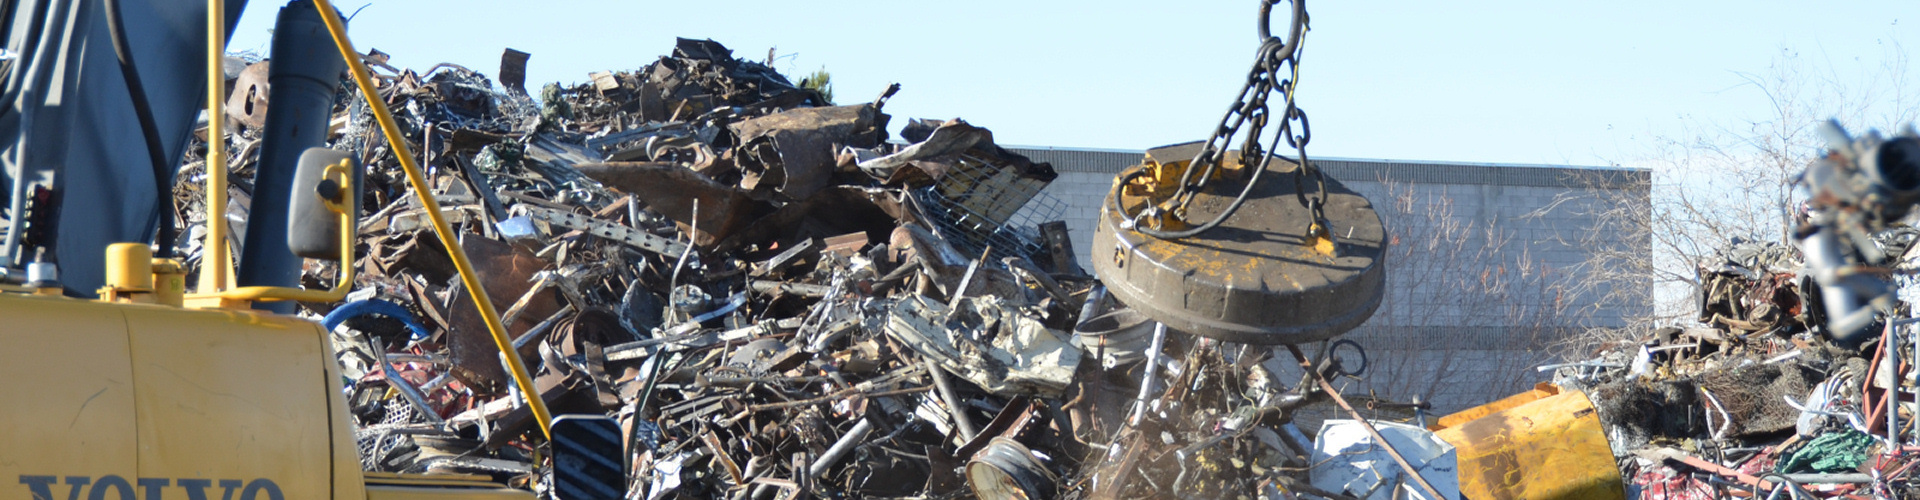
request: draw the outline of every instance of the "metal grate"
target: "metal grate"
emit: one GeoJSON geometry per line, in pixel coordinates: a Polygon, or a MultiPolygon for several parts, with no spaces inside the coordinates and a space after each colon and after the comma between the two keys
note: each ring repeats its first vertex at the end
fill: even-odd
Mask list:
{"type": "MultiPolygon", "coordinates": [[[[974,189],[961,190],[938,184],[910,191],[930,221],[949,242],[970,255],[977,255],[991,244],[993,257],[1002,258],[1012,255],[1032,260],[1045,247],[1036,225],[1060,219],[1065,212],[1065,203],[1037,188],[1028,193],[992,192],[994,184],[974,183],[974,189]],[[981,200],[999,200],[998,205],[981,200]],[[948,195],[955,192],[958,197],[948,195]]],[[[1043,188],[1045,183],[1033,181],[1043,188]]]]}
{"type": "Polygon", "coordinates": [[[384,413],[381,423],[356,430],[355,434],[362,467],[366,471],[381,471],[380,461],[409,436],[394,431],[399,428],[407,426],[418,420],[411,404],[402,398],[396,397],[387,401],[384,405],[384,413]]]}

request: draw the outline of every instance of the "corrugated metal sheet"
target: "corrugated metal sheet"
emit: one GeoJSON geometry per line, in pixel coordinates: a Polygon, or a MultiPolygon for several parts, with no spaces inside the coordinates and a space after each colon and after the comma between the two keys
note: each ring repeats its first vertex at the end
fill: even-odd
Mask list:
{"type": "MultiPolygon", "coordinates": [[[[1650,179],[1650,170],[1601,167],[1484,164],[1352,159],[1314,159],[1331,177],[1347,182],[1378,182],[1387,181],[1416,183],[1551,187],[1623,187],[1646,184],[1650,179]]],[[[1116,173],[1141,161],[1143,151],[1060,148],[1008,147],[1012,151],[1024,155],[1037,162],[1048,162],[1059,172],[1116,173]]]]}
{"type": "Polygon", "coordinates": [[[1056,171],[1069,172],[1117,173],[1127,167],[1139,164],[1143,156],[1143,151],[1102,150],[1063,148],[1007,147],[1007,149],[1025,156],[1034,161],[1050,163],[1056,171]]]}

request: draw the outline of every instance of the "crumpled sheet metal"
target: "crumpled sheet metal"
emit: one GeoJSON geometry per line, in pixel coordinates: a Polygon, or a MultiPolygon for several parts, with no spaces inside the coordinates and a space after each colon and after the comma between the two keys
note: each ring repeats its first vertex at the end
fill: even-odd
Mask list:
{"type": "Polygon", "coordinates": [[[648,202],[648,208],[684,225],[695,232],[695,245],[709,246],[733,234],[772,209],[752,199],[744,191],[721,184],[709,177],[675,164],[655,162],[608,162],[581,165],[577,168],[586,176],[624,193],[628,193],[648,202]],[[698,209],[698,221],[694,217],[696,204],[698,209]]]}
{"type": "Polygon", "coordinates": [[[823,238],[858,232],[867,233],[870,240],[881,240],[899,224],[914,224],[920,219],[904,200],[905,195],[897,190],[840,185],[826,188],[806,200],[786,204],[715,244],[712,250],[722,252],[735,250],[769,241],[791,241],[809,236],[823,238]]]}
{"type": "Polygon", "coordinates": [[[960,294],[968,296],[994,296],[1019,301],[1029,300],[1030,292],[1012,272],[998,267],[982,266],[976,269],[972,280],[966,280],[966,274],[975,258],[963,255],[944,239],[917,224],[902,224],[890,234],[890,248],[897,256],[896,260],[903,262],[919,261],[932,276],[934,284],[945,294],[960,294]],[[958,290],[964,280],[966,290],[958,290]]]}
{"type": "Polygon", "coordinates": [[[982,143],[992,144],[991,132],[956,119],[937,128],[923,140],[902,148],[898,152],[859,162],[857,166],[871,176],[883,180],[892,185],[924,185],[942,177],[950,164],[951,157],[961,154],[982,143]],[[912,182],[915,178],[922,179],[918,182],[912,182]]]}
{"type": "Polygon", "coordinates": [[[964,298],[956,310],[923,296],[911,296],[894,303],[884,327],[887,333],[919,354],[935,360],[941,367],[993,393],[1004,395],[1032,394],[1046,396],[1059,396],[1073,380],[1083,354],[1060,332],[1048,328],[1037,319],[996,298],[964,298]]]}
{"type": "Polygon", "coordinates": [[[234,82],[225,107],[226,113],[238,123],[247,127],[258,128],[265,125],[268,100],[270,93],[269,77],[270,61],[262,61],[246,67],[234,82]]]}
{"type": "Polygon", "coordinates": [[[828,185],[836,166],[836,151],[841,147],[872,148],[885,141],[888,118],[874,103],[848,106],[791,109],[731,124],[730,128],[739,139],[744,156],[757,161],[741,164],[751,169],[741,187],[750,190],[760,189],[760,182],[776,180],[780,183],[771,188],[788,199],[804,199],[828,185]]]}
{"type": "MultiPolygon", "coordinates": [[[[1388,500],[1410,498],[1430,500],[1426,492],[1412,481],[1358,421],[1336,419],[1325,421],[1316,436],[1312,458],[1315,465],[1310,472],[1310,483],[1323,490],[1347,493],[1366,500],[1388,500]]],[[[1374,421],[1375,428],[1431,485],[1449,500],[1460,499],[1460,488],[1454,447],[1425,429],[1403,423],[1374,421]]]]}
{"type": "Polygon", "coordinates": [[[1701,263],[1696,270],[1700,276],[1698,321],[1721,329],[1750,334],[1783,328],[1793,331],[1804,331],[1811,320],[1817,322],[1822,313],[1813,309],[1818,300],[1808,300],[1804,292],[1811,286],[1810,277],[1800,275],[1802,257],[1796,247],[1776,242],[1746,242],[1729,245],[1710,260],[1701,263]]]}

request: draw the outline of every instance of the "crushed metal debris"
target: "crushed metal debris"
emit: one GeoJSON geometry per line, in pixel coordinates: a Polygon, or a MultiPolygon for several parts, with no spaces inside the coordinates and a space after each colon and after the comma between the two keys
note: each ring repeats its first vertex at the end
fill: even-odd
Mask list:
{"type": "MultiPolygon", "coordinates": [[[[1292,410],[1327,398],[1309,383],[1292,392],[1270,368],[1271,351],[1158,332],[1077,267],[1056,202],[1040,191],[1057,176],[1051,166],[998,147],[987,129],[959,120],[912,120],[899,141],[888,137],[885,107],[897,84],[865,103],[843,106],[711,41],[681,39],[670,55],[637,70],[594,73],[587,84],[526,89],[523,78],[530,54],[509,50],[502,56],[502,88],[472,69],[444,63],[424,72],[382,66],[379,90],[427,168],[443,216],[454,225],[542,398],[555,415],[600,415],[616,421],[628,498],[966,497],[1109,498],[1182,490],[1205,498],[1254,490],[1319,492],[1305,480],[1313,445],[1288,422],[1292,410]]],[[[550,446],[519,396],[456,271],[359,94],[343,91],[337,100],[330,144],[366,164],[354,292],[343,304],[303,304],[300,314],[325,318],[342,364],[364,469],[380,472],[476,473],[540,492],[560,488],[550,461],[588,448],[550,446]]],[[[189,246],[202,232],[203,133],[175,191],[189,246]]],[[[234,179],[246,179],[258,163],[257,127],[232,133],[234,179]]],[[[331,262],[309,260],[302,280],[309,286],[329,285],[341,271],[331,262]]],[[[235,182],[229,214],[243,224],[251,185],[235,182]]],[[[179,253],[196,270],[202,248],[187,246],[179,253]]]]}
{"type": "MultiPolygon", "coordinates": [[[[447,63],[422,72],[382,65],[379,92],[424,160],[445,218],[454,225],[542,398],[556,415],[600,415],[616,422],[627,499],[836,497],[1104,499],[1137,498],[1541,498],[1910,497],[1920,427],[1911,395],[1920,339],[1904,320],[1880,320],[1877,335],[1830,336],[1817,273],[1837,257],[1809,263],[1792,244],[1740,243],[1701,268],[1699,327],[1670,328],[1593,353],[1592,359],[1544,367],[1554,379],[1526,393],[1427,422],[1328,420],[1311,434],[1292,423],[1302,409],[1332,402],[1359,416],[1327,380],[1360,375],[1327,348],[1314,357],[1170,332],[1115,300],[1077,266],[1058,215],[1044,210],[1053,169],[995,145],[991,132],[961,120],[912,120],[898,141],[888,137],[885,106],[898,84],[863,103],[844,106],[712,41],[680,39],[670,55],[637,70],[600,72],[578,86],[524,87],[529,54],[509,49],[502,57],[501,89],[480,72],[447,63]],[[1280,366],[1302,373],[1290,385],[1280,366]]],[[[366,471],[477,473],[542,493],[554,490],[554,449],[539,432],[457,273],[358,92],[337,97],[329,144],[365,164],[354,292],[345,303],[301,306],[332,329],[366,471]]],[[[204,132],[188,155],[174,198],[188,224],[177,242],[188,269],[200,269],[205,141],[204,132]]],[[[245,180],[259,159],[257,113],[234,116],[243,127],[230,137],[234,178],[245,180]]],[[[1905,255],[1916,232],[1875,227],[1874,265],[1905,255]]],[[[309,260],[302,281],[324,289],[342,272],[332,262],[309,260]]],[[[227,214],[242,235],[251,186],[235,181],[227,214]]],[[[262,62],[233,73],[242,89],[265,71],[262,62]]]]}

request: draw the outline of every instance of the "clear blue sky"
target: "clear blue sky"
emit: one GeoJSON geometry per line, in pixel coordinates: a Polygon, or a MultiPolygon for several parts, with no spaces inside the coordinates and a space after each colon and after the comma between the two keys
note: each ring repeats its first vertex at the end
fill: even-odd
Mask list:
{"type": "MultiPolygon", "coordinates": [[[[531,53],[528,82],[580,82],[592,71],[634,69],[670,52],[675,37],[714,38],[743,58],[764,59],[773,47],[776,68],[798,80],[798,75],[823,67],[831,72],[840,103],[864,102],[895,81],[905,88],[886,107],[898,127],[906,117],[959,118],[992,129],[1001,144],[1139,149],[1202,138],[1238,90],[1256,46],[1253,1],[1171,2],[909,2],[674,1],[436,2],[339,0],[347,13],[366,5],[349,27],[358,47],[391,53],[397,66],[424,69],[440,62],[453,62],[492,75],[506,46],[531,53]]],[[[1764,73],[1784,48],[1832,69],[1844,81],[1861,66],[1878,67],[1895,44],[1920,51],[1920,6],[1910,2],[1692,2],[1646,1],[1582,2],[1492,1],[1463,6],[1435,2],[1309,1],[1313,24],[1305,45],[1299,99],[1313,123],[1312,154],[1323,156],[1487,162],[1606,164],[1638,154],[1649,136],[1677,133],[1684,120],[1719,122],[1767,115],[1767,100],[1735,73],[1764,73]]],[[[254,1],[233,36],[232,49],[265,52],[276,5],[254,1]]]]}

